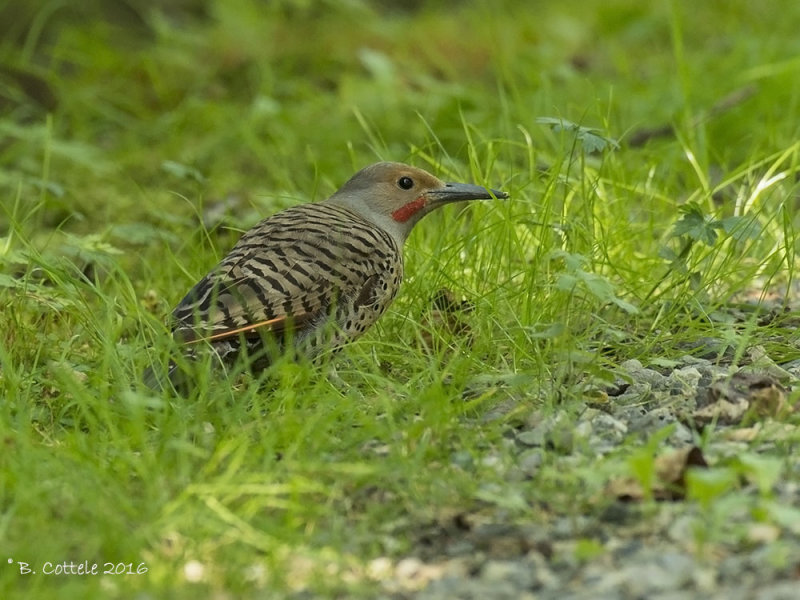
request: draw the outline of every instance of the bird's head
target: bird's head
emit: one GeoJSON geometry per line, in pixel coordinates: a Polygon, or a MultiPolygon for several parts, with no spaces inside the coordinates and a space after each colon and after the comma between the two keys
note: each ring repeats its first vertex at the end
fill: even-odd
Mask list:
{"type": "Polygon", "coordinates": [[[504,192],[466,183],[445,183],[422,169],[395,162],[379,162],[364,168],[355,174],[325,202],[348,208],[390,233],[401,246],[416,223],[424,216],[439,207],[449,203],[481,199],[505,198],[509,196],[504,192]]]}

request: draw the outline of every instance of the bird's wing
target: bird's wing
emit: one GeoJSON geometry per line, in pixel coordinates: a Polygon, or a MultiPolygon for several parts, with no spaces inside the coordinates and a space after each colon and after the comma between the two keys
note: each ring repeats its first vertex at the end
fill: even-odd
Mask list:
{"type": "Polygon", "coordinates": [[[334,226],[319,231],[314,228],[288,233],[284,223],[274,217],[263,222],[244,236],[220,265],[199,282],[178,305],[173,312],[175,337],[185,343],[218,340],[240,335],[258,335],[260,331],[283,332],[288,326],[298,328],[325,316],[343,295],[359,298],[373,285],[376,278],[375,261],[351,244],[352,230],[334,226]]]}
{"type": "MultiPolygon", "coordinates": [[[[212,273],[198,283],[173,312],[175,337],[185,343],[219,340],[240,334],[257,335],[259,330],[278,332],[283,331],[291,323],[293,327],[300,327],[322,315],[331,304],[335,294],[334,287],[319,281],[297,293],[283,288],[271,288],[262,280],[255,280],[250,277],[231,279],[212,273]]],[[[274,273],[277,277],[280,281],[280,273],[274,273]]]]}

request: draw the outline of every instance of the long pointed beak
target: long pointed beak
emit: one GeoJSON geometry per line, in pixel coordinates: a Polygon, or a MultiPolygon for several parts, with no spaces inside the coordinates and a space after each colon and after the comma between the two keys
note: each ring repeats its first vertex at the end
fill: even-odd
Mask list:
{"type": "Polygon", "coordinates": [[[508,198],[508,194],[502,191],[471,184],[459,183],[446,183],[444,187],[430,190],[424,194],[430,204],[440,205],[453,202],[484,199],[503,199],[508,198]]]}

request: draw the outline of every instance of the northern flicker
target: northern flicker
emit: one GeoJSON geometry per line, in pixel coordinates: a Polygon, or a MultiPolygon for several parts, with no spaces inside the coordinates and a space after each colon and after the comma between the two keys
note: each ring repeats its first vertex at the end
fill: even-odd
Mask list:
{"type": "MultiPolygon", "coordinates": [[[[252,370],[262,369],[291,343],[297,351],[312,358],[324,349],[336,349],[359,336],[378,320],[395,298],[403,277],[403,244],[416,223],[428,213],[446,204],[477,199],[507,198],[507,193],[470,184],[444,182],[423,170],[400,163],[380,162],[360,170],[329,198],[321,202],[298,205],[266,218],[244,234],[228,255],[188,292],[172,312],[173,337],[182,345],[187,356],[195,356],[200,347],[210,347],[222,362],[229,365],[245,350],[252,370]]],[[[161,387],[152,367],[144,376],[150,387],[161,387]]],[[[175,363],[171,363],[169,378],[174,382],[175,363]]]]}

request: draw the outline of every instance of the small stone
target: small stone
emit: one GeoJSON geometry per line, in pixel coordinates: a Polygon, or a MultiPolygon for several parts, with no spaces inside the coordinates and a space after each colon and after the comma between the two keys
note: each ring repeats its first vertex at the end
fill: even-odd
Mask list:
{"type": "Polygon", "coordinates": [[[620,369],[628,372],[635,371],[643,369],[643,365],[639,360],[635,359],[630,359],[625,361],[620,364],[620,369]]]}
{"type": "Polygon", "coordinates": [[[531,477],[537,474],[543,462],[543,454],[541,449],[534,449],[532,450],[527,450],[520,454],[517,459],[517,466],[522,472],[531,477]]]}
{"type": "Polygon", "coordinates": [[[676,422],[676,417],[669,408],[663,407],[659,407],[648,411],[638,418],[631,419],[629,423],[629,427],[632,432],[643,433],[650,433],[660,429],[672,423],[676,422]]]}
{"type": "Polygon", "coordinates": [[[423,564],[420,560],[414,557],[401,559],[397,564],[395,570],[395,577],[402,580],[410,580],[415,578],[422,568],[423,564]]]}
{"type": "Polygon", "coordinates": [[[482,466],[490,468],[497,470],[503,465],[503,458],[496,454],[489,454],[483,457],[482,457],[480,462],[482,466]]]}
{"type": "Polygon", "coordinates": [[[253,564],[244,569],[244,576],[245,580],[261,585],[265,585],[267,580],[267,570],[263,564],[253,564]]]}
{"type": "Polygon", "coordinates": [[[379,557],[374,559],[368,563],[366,572],[369,578],[375,580],[385,580],[390,578],[392,574],[392,561],[387,557],[379,557]]]}
{"type": "Polygon", "coordinates": [[[779,538],[781,532],[779,528],[766,523],[754,523],[749,526],[747,533],[748,540],[754,543],[758,543],[765,544],[773,542],[779,538]]]}
{"type": "Polygon", "coordinates": [[[672,372],[667,379],[667,383],[673,396],[679,394],[693,397],[697,387],[702,378],[700,371],[694,367],[685,367],[672,372]]]}
{"type": "Polygon", "coordinates": [[[193,583],[199,582],[203,580],[205,572],[204,564],[196,560],[189,560],[184,566],[184,576],[187,581],[193,583]]]}
{"type": "Polygon", "coordinates": [[[472,455],[469,451],[462,451],[464,450],[455,452],[451,456],[451,463],[465,470],[472,470],[474,466],[474,460],[472,455]]]}
{"type": "Polygon", "coordinates": [[[514,561],[489,560],[483,566],[481,570],[481,578],[490,581],[504,581],[511,582],[517,589],[527,589],[533,586],[535,579],[534,573],[531,568],[523,563],[514,561]]]}
{"type": "Polygon", "coordinates": [[[469,556],[475,553],[475,544],[467,539],[457,539],[447,544],[445,551],[448,556],[453,557],[469,556]]]}
{"type": "Polygon", "coordinates": [[[394,575],[394,581],[402,588],[408,590],[419,590],[430,584],[430,582],[441,579],[443,576],[445,569],[444,565],[437,563],[424,563],[416,557],[409,557],[401,560],[396,564],[394,575]]]}
{"type": "Polygon", "coordinates": [[[696,526],[696,519],[692,516],[684,514],[677,516],[672,522],[667,532],[668,538],[679,543],[686,543],[692,539],[694,535],[694,529],[696,526]]]}
{"type": "Polygon", "coordinates": [[[798,597],[799,585],[797,581],[785,581],[780,583],[768,584],[762,587],[754,597],[757,600],[797,600],[798,597]]]}
{"type": "Polygon", "coordinates": [[[544,445],[545,437],[544,431],[540,429],[532,429],[517,434],[516,438],[519,443],[526,446],[536,447],[540,447],[544,445]]]}
{"type": "Polygon", "coordinates": [[[588,439],[591,435],[593,431],[593,427],[592,423],[586,420],[580,420],[576,425],[574,431],[575,436],[580,439],[588,439]]]}
{"type": "Polygon", "coordinates": [[[578,428],[585,423],[591,423],[591,431],[594,437],[607,442],[618,443],[623,440],[628,431],[628,426],[618,419],[602,411],[594,409],[588,409],[580,416],[578,428]]]}
{"type": "Polygon", "coordinates": [[[635,518],[639,516],[640,512],[635,504],[616,501],[607,506],[600,515],[601,520],[609,524],[622,525],[629,523],[635,518]]]}
{"type": "Polygon", "coordinates": [[[627,374],[634,383],[646,383],[652,385],[658,385],[666,378],[655,370],[643,367],[641,362],[635,359],[631,359],[623,362],[619,367],[622,372],[627,374]]]}
{"type": "Polygon", "coordinates": [[[700,367],[712,365],[709,359],[693,356],[687,354],[680,357],[679,362],[685,365],[690,366],[700,367]]]}

